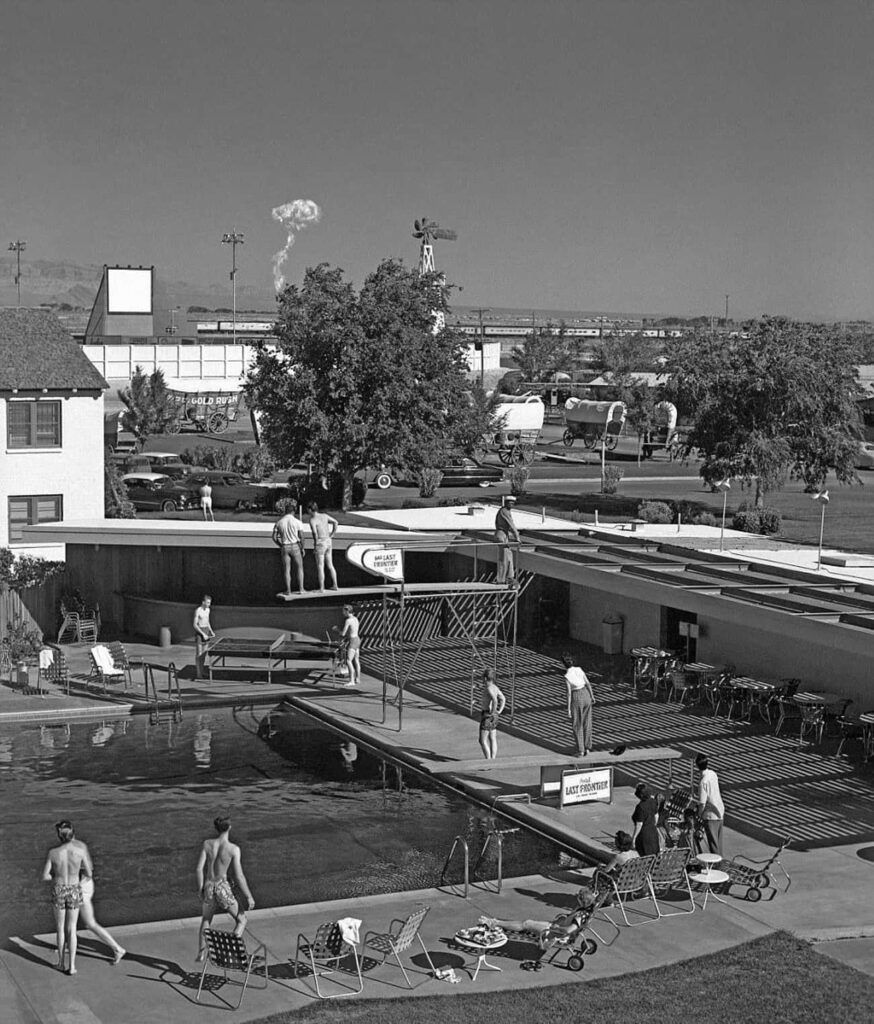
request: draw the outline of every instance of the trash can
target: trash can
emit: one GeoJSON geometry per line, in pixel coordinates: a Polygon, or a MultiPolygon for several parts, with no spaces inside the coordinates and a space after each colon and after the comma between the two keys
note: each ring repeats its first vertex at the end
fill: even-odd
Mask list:
{"type": "Polygon", "coordinates": [[[604,653],[612,655],[621,654],[623,649],[623,627],[624,623],[621,617],[615,614],[609,614],[602,619],[602,645],[604,653]]]}
{"type": "Polygon", "coordinates": [[[159,629],[159,646],[163,649],[169,648],[172,644],[171,630],[169,626],[161,626],[159,629]]]}

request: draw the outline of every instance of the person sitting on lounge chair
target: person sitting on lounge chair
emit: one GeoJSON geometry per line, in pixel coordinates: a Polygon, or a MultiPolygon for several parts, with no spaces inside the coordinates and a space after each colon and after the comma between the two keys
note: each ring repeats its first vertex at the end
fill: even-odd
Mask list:
{"type": "Polygon", "coordinates": [[[631,835],[620,829],[615,836],[615,842],[616,854],[602,867],[598,868],[598,872],[614,874],[629,860],[637,859],[640,855],[634,848],[634,843],[631,835]]]}
{"type": "Polygon", "coordinates": [[[559,915],[551,921],[531,919],[519,920],[500,919],[484,916],[479,919],[480,923],[493,928],[499,928],[506,931],[527,933],[536,939],[541,949],[545,949],[556,940],[572,942],[584,927],[587,910],[581,907],[573,911],[559,915]]]}

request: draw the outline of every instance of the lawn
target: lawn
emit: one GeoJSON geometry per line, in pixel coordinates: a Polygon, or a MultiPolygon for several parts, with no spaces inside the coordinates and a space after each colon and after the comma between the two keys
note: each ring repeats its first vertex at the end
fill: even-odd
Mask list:
{"type": "Polygon", "coordinates": [[[874,1004],[874,979],[821,955],[786,933],[777,933],[717,954],[691,960],[660,969],[590,982],[488,994],[458,994],[450,988],[448,995],[344,1002],[340,1005],[315,1003],[302,1010],[269,1016],[256,1024],[286,1024],[303,1020],[327,1024],[335,1021],[378,1022],[384,1024],[474,1024],[493,1021],[503,1024],[577,1024],[582,1020],[608,1024],[660,1024],[677,1019],[686,1023],[729,1024],[766,1022],[770,1024],[820,1024],[865,1019],[874,1004]]]}

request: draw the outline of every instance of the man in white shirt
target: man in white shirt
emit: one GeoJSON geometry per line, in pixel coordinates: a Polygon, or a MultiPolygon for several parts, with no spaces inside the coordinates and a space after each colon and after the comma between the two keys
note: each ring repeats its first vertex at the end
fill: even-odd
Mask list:
{"type": "Polygon", "coordinates": [[[193,625],[195,634],[196,656],[196,673],[198,677],[202,676],[204,671],[203,657],[208,643],[215,635],[210,623],[211,595],[204,595],[201,603],[195,611],[193,625]]]}
{"type": "Polygon", "coordinates": [[[275,544],[280,547],[286,589],[279,596],[285,598],[292,598],[291,583],[291,562],[294,561],[299,593],[304,594],[303,547],[302,533],[305,524],[293,514],[297,509],[297,503],[292,499],[285,499],[282,506],[288,510],[274,525],[272,537],[275,544]]]}
{"type": "Polygon", "coordinates": [[[568,716],[571,720],[577,747],[578,756],[585,757],[592,750],[592,706],[594,700],[588,675],[577,665],[572,655],[566,653],[561,656],[566,669],[564,677],[567,685],[567,694],[568,716]]]}
{"type": "Polygon", "coordinates": [[[722,855],[722,831],[724,815],[724,806],[721,796],[718,778],[714,770],[708,768],[708,760],[702,753],[696,757],[695,764],[700,773],[699,793],[698,798],[699,814],[702,819],[710,853],[722,855]]]}

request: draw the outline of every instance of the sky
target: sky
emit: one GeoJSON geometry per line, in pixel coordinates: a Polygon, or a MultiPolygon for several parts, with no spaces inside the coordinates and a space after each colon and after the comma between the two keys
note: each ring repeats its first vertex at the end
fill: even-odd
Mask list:
{"type": "Polygon", "coordinates": [[[462,289],[458,304],[503,307],[720,314],[728,292],[732,316],[780,313],[800,318],[874,318],[874,60],[874,5],[846,0],[334,0],[5,0],[0,48],[0,243],[27,238],[27,258],[156,266],[162,276],[202,283],[227,281],[231,255],[220,236],[233,228],[245,234],[237,283],[271,288],[271,257],[286,241],[271,208],[299,198],[318,203],[323,217],[298,234],[285,268],[291,282],[321,260],[342,267],[357,285],[387,255],[417,262],[412,220],[423,215],[459,232],[457,242],[436,243],[437,266],[462,289]]]}

